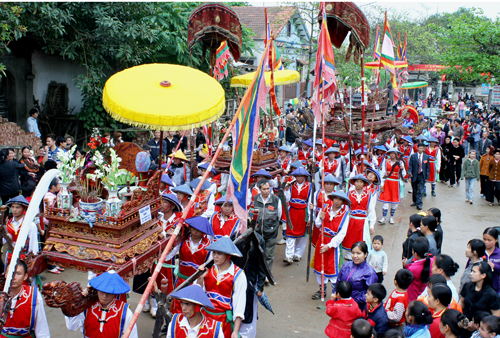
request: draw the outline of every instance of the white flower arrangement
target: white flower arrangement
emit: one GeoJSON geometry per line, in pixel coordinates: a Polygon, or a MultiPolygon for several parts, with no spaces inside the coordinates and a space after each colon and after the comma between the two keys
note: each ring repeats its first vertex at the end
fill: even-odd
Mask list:
{"type": "Polygon", "coordinates": [[[108,191],[113,190],[117,190],[120,185],[124,185],[129,180],[131,184],[135,183],[136,177],[134,177],[132,173],[124,169],[119,169],[120,163],[122,160],[116,153],[114,149],[111,148],[110,151],[111,165],[105,162],[104,158],[100,152],[96,150],[96,151],[92,159],[97,168],[93,174],[88,174],[87,177],[95,181],[99,178],[104,186],[108,191]]]}
{"type": "Polygon", "coordinates": [[[70,150],[66,152],[60,151],[56,154],[60,162],[57,166],[60,172],[61,183],[71,183],[75,178],[75,173],[79,167],[83,166],[84,160],[83,158],[76,159],[78,160],[73,159],[73,155],[76,149],[76,144],[70,150]]]}

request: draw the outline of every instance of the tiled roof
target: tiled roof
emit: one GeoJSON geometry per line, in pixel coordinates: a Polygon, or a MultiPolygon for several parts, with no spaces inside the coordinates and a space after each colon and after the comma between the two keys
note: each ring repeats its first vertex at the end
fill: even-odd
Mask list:
{"type": "MultiPolygon", "coordinates": [[[[253,39],[265,39],[266,35],[266,27],[264,7],[246,6],[248,7],[231,7],[237,14],[241,23],[251,29],[256,35],[253,39]]],[[[295,7],[285,6],[279,7],[267,7],[267,11],[271,29],[273,32],[274,36],[278,36],[281,31],[285,26],[297,9],[295,7]]]]}

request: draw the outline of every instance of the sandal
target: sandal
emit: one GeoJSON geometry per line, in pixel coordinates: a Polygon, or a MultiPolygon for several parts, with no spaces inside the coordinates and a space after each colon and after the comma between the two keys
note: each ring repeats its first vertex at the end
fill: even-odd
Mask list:
{"type": "Polygon", "coordinates": [[[61,274],[61,273],[57,268],[53,268],[53,269],[47,271],[54,274],[61,274]]]}
{"type": "Polygon", "coordinates": [[[489,206],[492,207],[494,206],[494,203],[488,203],[489,206]]]}

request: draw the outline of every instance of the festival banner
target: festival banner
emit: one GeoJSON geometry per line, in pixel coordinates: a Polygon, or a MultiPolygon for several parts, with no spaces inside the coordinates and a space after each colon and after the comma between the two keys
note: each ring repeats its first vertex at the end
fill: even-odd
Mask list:
{"type": "Polygon", "coordinates": [[[387,13],[385,17],[384,29],[382,37],[382,41],[381,56],[380,61],[383,68],[389,71],[391,75],[391,81],[393,90],[394,98],[394,102],[397,102],[399,99],[399,93],[398,86],[396,78],[395,59],[394,52],[394,46],[391,35],[389,23],[387,19],[387,13]]]}
{"type": "Polygon", "coordinates": [[[231,56],[228,46],[227,41],[223,41],[219,47],[216,52],[216,63],[214,67],[214,73],[213,77],[219,82],[223,79],[228,76],[228,63],[231,56]]]}
{"type": "Polygon", "coordinates": [[[315,74],[314,87],[312,101],[312,108],[318,125],[320,125],[322,120],[321,115],[321,105],[323,100],[333,105],[333,98],[337,87],[335,75],[335,66],[333,49],[330,38],[327,26],[325,7],[322,3],[322,14],[321,31],[318,40],[318,47],[316,59],[315,74]],[[322,97],[324,91],[324,97],[322,97]]]}
{"type": "Polygon", "coordinates": [[[241,231],[245,231],[247,222],[247,195],[249,188],[249,180],[253,154],[254,145],[258,139],[260,120],[260,112],[265,112],[267,90],[265,81],[264,68],[268,61],[270,45],[270,41],[268,41],[260,63],[255,76],[251,84],[247,89],[243,98],[238,108],[239,113],[237,121],[232,130],[233,150],[231,167],[227,193],[227,199],[232,198],[235,213],[238,217],[242,225],[241,231]]]}

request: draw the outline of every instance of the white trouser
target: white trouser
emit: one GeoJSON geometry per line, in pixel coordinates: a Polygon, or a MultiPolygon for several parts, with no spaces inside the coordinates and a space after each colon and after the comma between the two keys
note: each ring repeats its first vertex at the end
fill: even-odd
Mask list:
{"type": "Polygon", "coordinates": [[[301,258],[305,250],[307,242],[307,237],[293,238],[288,238],[287,236],[286,241],[286,247],[285,254],[286,258],[293,259],[294,256],[301,258]]]}
{"type": "Polygon", "coordinates": [[[241,338],[254,338],[256,337],[257,325],[257,319],[258,303],[258,299],[256,295],[254,295],[253,304],[253,318],[252,322],[248,324],[244,323],[241,323],[239,334],[241,338]]]}
{"type": "MultiPolygon", "coordinates": [[[[324,279],[324,283],[326,286],[329,281],[333,286],[335,285],[337,281],[337,277],[331,277],[329,278],[325,276],[324,279]]],[[[320,274],[316,274],[318,284],[321,285],[321,276],[320,274]]]]}

